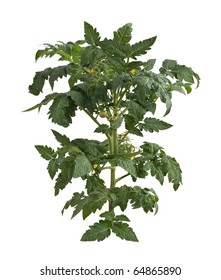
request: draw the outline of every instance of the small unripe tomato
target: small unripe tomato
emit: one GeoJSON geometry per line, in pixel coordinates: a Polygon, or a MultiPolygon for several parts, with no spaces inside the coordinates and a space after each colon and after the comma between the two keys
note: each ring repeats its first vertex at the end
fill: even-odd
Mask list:
{"type": "Polygon", "coordinates": [[[99,115],[101,118],[105,118],[106,116],[106,112],[102,111],[100,111],[99,115]]]}

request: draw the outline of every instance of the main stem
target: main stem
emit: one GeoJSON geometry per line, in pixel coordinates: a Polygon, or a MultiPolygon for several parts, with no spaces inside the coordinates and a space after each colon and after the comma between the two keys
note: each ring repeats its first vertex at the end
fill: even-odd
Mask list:
{"type": "MultiPolygon", "coordinates": [[[[117,129],[111,128],[111,135],[109,139],[110,155],[111,156],[117,154],[118,150],[118,142],[117,133],[117,129]]],[[[116,166],[115,166],[112,164],[110,172],[110,188],[114,188],[116,184],[116,166]]],[[[109,203],[109,211],[114,212],[114,207],[111,201],[109,203]]]]}

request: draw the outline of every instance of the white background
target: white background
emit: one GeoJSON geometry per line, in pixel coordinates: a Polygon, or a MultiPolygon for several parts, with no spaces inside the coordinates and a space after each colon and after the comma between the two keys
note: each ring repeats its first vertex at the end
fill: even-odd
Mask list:
{"type": "MultiPolygon", "coordinates": [[[[123,1],[82,1],[58,0],[10,1],[1,1],[0,16],[1,35],[0,52],[1,105],[0,112],[1,135],[0,140],[1,183],[0,208],[1,243],[0,248],[1,259],[0,277],[5,280],[20,279],[24,280],[53,279],[90,279],[90,276],[62,276],[55,278],[47,276],[40,276],[40,269],[46,266],[53,268],[59,267],[74,268],[81,267],[92,268],[96,265],[102,268],[121,268],[133,270],[136,266],[181,266],[183,275],[171,277],[157,276],[150,277],[133,275],[105,277],[103,279],[220,279],[220,238],[221,234],[220,227],[220,187],[220,145],[221,141],[220,132],[220,75],[221,50],[220,35],[220,16],[219,1],[177,1],[173,0],[163,1],[123,1]],[[70,211],[62,217],[60,211],[72,192],[81,189],[81,180],[77,181],[58,197],[53,196],[53,184],[46,171],[46,162],[39,156],[34,148],[34,144],[46,144],[52,146],[56,144],[50,131],[53,127],[64,134],[65,130],[52,124],[47,118],[47,109],[40,112],[22,113],[21,111],[39,102],[43,96],[35,97],[28,93],[28,86],[32,81],[35,71],[49,66],[51,60],[42,60],[35,64],[34,59],[35,52],[40,48],[42,43],[54,43],[59,40],[66,42],[83,38],[83,21],[88,21],[100,31],[102,37],[112,35],[112,31],[128,22],[133,23],[133,42],[157,35],[158,39],[147,58],[157,58],[159,65],[164,58],[175,59],[180,63],[192,67],[201,77],[201,87],[186,97],[179,93],[174,97],[172,113],[164,119],[174,125],[170,130],[155,135],[146,135],[146,141],[155,141],[164,147],[168,154],[175,156],[182,166],[183,174],[183,185],[176,193],[168,183],[161,187],[154,180],[140,181],[141,185],[154,187],[160,198],[159,204],[160,208],[158,215],[147,215],[140,210],[128,211],[131,223],[139,239],[139,243],[127,242],[113,236],[102,242],[80,243],[80,238],[89,225],[98,219],[97,213],[83,223],[80,216],[70,222],[70,211]]],[[[80,136],[89,138],[94,129],[92,122],[88,124],[88,119],[78,115],[68,132],[71,139],[80,136]]],[[[93,280],[102,278],[94,276],[93,280]]]]}

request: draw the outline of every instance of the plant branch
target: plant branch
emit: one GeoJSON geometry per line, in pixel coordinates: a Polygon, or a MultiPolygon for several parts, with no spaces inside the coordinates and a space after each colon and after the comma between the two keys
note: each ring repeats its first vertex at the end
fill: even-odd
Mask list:
{"type": "Polygon", "coordinates": [[[116,179],[116,183],[128,176],[131,174],[128,173],[116,179]]]}

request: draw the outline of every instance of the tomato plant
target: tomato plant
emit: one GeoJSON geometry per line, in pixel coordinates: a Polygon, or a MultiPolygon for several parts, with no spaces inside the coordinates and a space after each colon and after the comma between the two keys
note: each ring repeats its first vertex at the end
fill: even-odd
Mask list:
{"type": "Polygon", "coordinates": [[[56,197],[69,184],[76,178],[81,178],[85,185],[85,190],[81,192],[75,191],[70,199],[65,203],[62,213],[69,208],[73,209],[72,219],[81,212],[83,219],[99,210],[106,208],[100,215],[100,220],[89,227],[82,237],[82,241],[105,240],[112,232],[122,239],[133,241],[138,241],[136,234],[129,225],[129,218],[123,213],[116,214],[116,210],[124,212],[130,203],[134,209],[141,208],[145,213],[158,211],[158,197],[155,191],[147,185],[140,187],[136,182],[149,176],[154,176],[162,185],[166,176],[176,191],[182,183],[182,172],[179,164],[174,157],[169,156],[160,145],[144,141],[139,147],[135,146],[131,139],[131,135],[142,137],[146,133],[151,133],[170,128],[173,125],[154,117],[157,105],[159,101],[165,104],[165,115],[169,114],[172,106],[172,95],[178,92],[189,94],[194,83],[198,88],[200,77],[189,67],[178,64],[176,60],[166,59],[158,71],[154,72],[155,59],[141,59],[151,48],[157,37],[153,37],[131,44],[132,24],[126,24],[113,33],[113,39],[102,39],[98,31],[90,23],[84,22],[84,39],[73,42],[50,44],[46,44],[43,49],[38,50],[35,57],[36,61],[40,58],[57,56],[63,65],[47,68],[36,73],[28,91],[35,96],[42,94],[46,80],[53,91],[55,81],[64,77],[68,78],[69,91],[63,92],[53,92],[46,95],[41,102],[25,111],[30,111],[50,104],[48,114],[50,120],[59,126],[66,127],[70,125],[78,110],[83,111],[96,125],[95,133],[103,134],[104,141],[81,138],[71,139],[55,130],[51,130],[59,145],[57,149],[44,145],[35,145],[36,149],[44,159],[48,161],[47,169],[51,178],[55,180],[55,193],[56,197]],[[101,175],[104,170],[109,170],[109,181],[103,179],[101,175]],[[123,184],[123,180],[127,177],[131,178],[132,185],[123,184]],[[118,178],[116,171],[119,167],[125,172],[118,178]]]}

